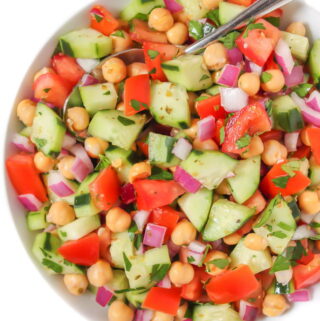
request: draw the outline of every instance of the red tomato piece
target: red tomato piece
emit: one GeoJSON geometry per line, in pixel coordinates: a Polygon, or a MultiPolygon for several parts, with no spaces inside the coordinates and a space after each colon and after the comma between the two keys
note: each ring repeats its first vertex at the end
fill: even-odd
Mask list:
{"type": "Polygon", "coordinates": [[[7,173],[13,186],[15,190],[18,195],[28,194],[32,194],[38,199],[42,202],[48,201],[46,189],[34,164],[34,155],[21,153],[10,156],[6,161],[6,165],[7,173]]]}
{"type": "Polygon", "coordinates": [[[116,172],[110,165],[109,167],[100,172],[96,179],[89,185],[89,188],[91,196],[94,201],[95,205],[101,210],[109,210],[116,202],[119,198],[120,192],[120,183],[116,172]]]}
{"type": "Polygon", "coordinates": [[[96,233],[92,233],[80,239],[72,241],[69,241],[63,244],[57,251],[67,260],[75,264],[78,264],[86,266],[90,266],[94,264],[98,261],[99,257],[99,238],[96,233]]]}
{"type": "Polygon", "coordinates": [[[222,139],[220,138],[225,138],[221,136],[222,133],[222,136],[225,134],[225,130],[223,129],[225,121],[224,119],[217,119],[216,121],[216,125],[214,131],[214,140],[220,145],[224,142],[220,140],[222,139]]]}
{"type": "Polygon", "coordinates": [[[228,0],[227,2],[233,3],[239,5],[245,6],[247,7],[251,5],[252,3],[256,1],[257,0],[228,0]]]}
{"type": "Polygon", "coordinates": [[[108,36],[120,26],[120,24],[118,20],[114,18],[112,14],[104,7],[99,5],[96,5],[91,9],[90,14],[90,18],[91,22],[90,27],[102,33],[107,36],[108,36]]]}
{"type": "Polygon", "coordinates": [[[221,99],[220,95],[216,95],[203,100],[197,102],[196,105],[196,109],[201,119],[206,118],[206,117],[211,115],[215,117],[217,119],[224,119],[227,117],[227,113],[221,105],[221,99]]]}
{"type": "Polygon", "coordinates": [[[298,261],[297,259],[297,263],[306,265],[310,263],[314,258],[314,254],[311,250],[309,246],[309,244],[308,239],[304,239],[300,241],[302,242],[301,243],[304,248],[305,248],[306,254],[302,256],[298,261]]]}
{"type": "Polygon", "coordinates": [[[193,280],[189,283],[182,286],[182,288],[181,297],[186,300],[195,301],[199,300],[202,294],[202,293],[201,272],[196,270],[195,271],[193,280]]]}
{"type": "Polygon", "coordinates": [[[130,33],[130,37],[135,41],[141,43],[148,41],[162,43],[167,43],[167,37],[165,33],[156,31],[149,28],[148,23],[144,21],[137,19],[133,19],[132,22],[131,26],[132,26],[130,33]]]}
{"type": "Polygon", "coordinates": [[[99,233],[98,233],[100,245],[99,244],[100,252],[100,257],[108,261],[110,260],[110,256],[109,247],[111,243],[111,232],[106,226],[99,228],[99,233]],[[100,229],[104,229],[103,230],[101,233],[100,229]]]}
{"type": "Polygon", "coordinates": [[[150,210],[167,205],[171,204],[177,197],[185,193],[185,191],[179,184],[174,181],[158,180],[149,180],[138,180],[133,183],[136,192],[137,200],[137,206],[139,210],[150,210]]]}
{"type": "Polygon", "coordinates": [[[266,206],[267,203],[265,199],[259,190],[257,190],[252,197],[242,204],[250,208],[255,208],[256,212],[254,213],[257,214],[263,211],[266,206]]]}
{"type": "Polygon", "coordinates": [[[272,53],[265,64],[263,69],[266,70],[271,70],[273,69],[280,70],[280,68],[278,64],[276,62],[274,58],[274,53],[272,53]]]}
{"type": "Polygon", "coordinates": [[[147,157],[149,156],[148,145],[147,143],[142,141],[138,141],[137,144],[138,147],[143,154],[147,157]]]}
{"type": "Polygon", "coordinates": [[[271,130],[266,132],[260,135],[261,140],[264,142],[268,141],[269,140],[275,140],[279,141],[282,140],[283,136],[284,133],[282,131],[273,129],[271,130]]]}
{"type": "Polygon", "coordinates": [[[302,288],[306,288],[320,281],[320,254],[315,254],[315,255],[312,261],[306,265],[301,264],[294,267],[293,268],[293,277],[295,285],[296,290],[298,290],[302,288]]]}
{"type": "Polygon", "coordinates": [[[318,164],[320,164],[320,128],[308,128],[307,131],[307,135],[309,138],[311,145],[311,150],[315,159],[318,164]]]}
{"type": "Polygon", "coordinates": [[[306,145],[302,146],[301,146],[297,151],[293,153],[292,157],[295,158],[303,159],[304,158],[309,158],[311,152],[311,148],[308,146],[304,146],[306,145]]]}
{"type": "Polygon", "coordinates": [[[242,236],[248,233],[252,230],[252,227],[255,221],[255,218],[252,218],[250,219],[238,230],[235,232],[238,234],[241,236],[242,236]]]}
{"type": "Polygon", "coordinates": [[[159,311],[165,313],[172,315],[176,315],[178,310],[181,298],[181,288],[171,287],[173,288],[168,288],[152,287],[148,293],[142,305],[143,308],[148,309],[159,311]]]}

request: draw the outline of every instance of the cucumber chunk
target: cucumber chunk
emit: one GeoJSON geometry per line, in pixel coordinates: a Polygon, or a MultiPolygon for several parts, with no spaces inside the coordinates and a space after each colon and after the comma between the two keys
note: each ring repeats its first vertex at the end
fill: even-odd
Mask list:
{"type": "Polygon", "coordinates": [[[196,305],[193,312],[193,321],[241,321],[241,319],[238,313],[234,310],[233,310],[229,304],[216,305],[208,304],[203,304],[199,305],[196,305]]]}
{"type": "Polygon", "coordinates": [[[145,263],[149,268],[150,273],[154,265],[158,265],[171,264],[171,262],[167,245],[163,245],[162,247],[158,248],[154,248],[149,250],[145,252],[144,257],[145,255],[145,263]]]}
{"type": "Polygon", "coordinates": [[[309,39],[306,37],[300,35],[294,34],[288,32],[282,31],[281,34],[282,38],[288,45],[290,49],[293,56],[298,59],[304,62],[307,60],[310,47],[309,39]]]}
{"type": "Polygon", "coordinates": [[[120,233],[114,233],[112,236],[112,240],[110,248],[110,251],[111,261],[114,266],[118,268],[124,268],[124,264],[123,253],[125,253],[128,258],[132,257],[134,254],[134,248],[128,232],[124,232],[120,233]]]}
{"type": "Polygon", "coordinates": [[[309,65],[312,77],[313,77],[314,83],[316,83],[316,84],[320,82],[320,39],[319,39],[315,41],[310,52],[309,59],[309,65]]]}
{"type": "Polygon", "coordinates": [[[49,204],[47,203],[38,211],[32,211],[28,212],[27,217],[27,225],[30,231],[40,230],[45,228],[48,226],[48,222],[46,220],[46,216],[48,212],[49,208],[49,204]]]}
{"type": "Polygon", "coordinates": [[[208,9],[204,8],[201,1],[197,0],[179,0],[178,2],[184,7],[184,11],[189,19],[192,20],[198,20],[205,17],[208,11],[208,9]]]}
{"type": "Polygon", "coordinates": [[[148,291],[144,290],[131,291],[126,293],[126,297],[129,302],[135,307],[137,308],[141,306],[145,299],[147,295],[148,291]]]}
{"type": "Polygon", "coordinates": [[[280,283],[275,280],[270,287],[267,292],[269,294],[289,294],[295,292],[295,289],[294,284],[292,280],[287,284],[283,285],[285,284],[280,283]]]}
{"type": "MultiPolygon", "coordinates": [[[[116,291],[127,289],[129,288],[129,285],[128,280],[124,271],[120,270],[115,270],[114,268],[113,273],[113,277],[112,279],[107,285],[111,290],[116,291]]],[[[116,299],[125,300],[125,293],[115,293],[115,296],[118,298],[116,299]]]]}
{"type": "Polygon", "coordinates": [[[219,5],[219,20],[222,25],[227,23],[231,21],[232,20],[243,11],[247,8],[244,6],[239,5],[223,1],[221,1],[219,5]]]}
{"type": "Polygon", "coordinates": [[[138,14],[149,14],[152,10],[153,8],[158,7],[163,7],[165,6],[163,0],[146,0],[148,1],[142,0],[131,0],[127,6],[122,10],[120,14],[120,18],[123,20],[128,21],[132,19],[138,14]]]}
{"type": "Polygon", "coordinates": [[[81,98],[80,91],[78,86],[75,86],[72,91],[67,100],[67,108],[76,107],[84,107],[83,102],[81,98]]]}
{"type": "Polygon", "coordinates": [[[130,287],[131,288],[145,287],[149,285],[151,281],[150,276],[150,274],[148,268],[145,263],[145,260],[144,255],[140,255],[128,258],[131,264],[130,270],[125,270],[126,276],[127,276],[130,287]]]}

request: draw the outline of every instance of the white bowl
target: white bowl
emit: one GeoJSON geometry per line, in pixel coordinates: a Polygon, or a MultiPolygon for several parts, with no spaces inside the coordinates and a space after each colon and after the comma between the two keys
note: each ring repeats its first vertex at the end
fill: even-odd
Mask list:
{"type": "MultiPolygon", "coordinates": [[[[30,256],[36,268],[46,282],[69,304],[82,315],[89,320],[96,321],[106,320],[106,309],[99,306],[94,300],[94,296],[89,293],[80,297],[74,297],[69,295],[64,286],[60,276],[50,276],[45,272],[32,255],[31,250],[34,234],[29,232],[26,227],[24,210],[18,202],[14,191],[7,178],[5,182],[7,193],[8,201],[14,223],[19,234],[23,245],[30,256]]],[[[19,130],[20,126],[14,111],[17,102],[24,98],[33,96],[31,87],[33,75],[42,67],[48,64],[51,55],[57,43],[58,36],[71,30],[85,26],[88,22],[88,11],[91,6],[87,6],[81,10],[72,17],[61,27],[57,31],[47,42],[32,63],[20,86],[17,85],[17,95],[14,103],[12,107],[12,112],[8,123],[5,147],[5,158],[16,152],[10,143],[13,134],[19,130]]],[[[283,20],[283,27],[292,21],[302,21],[308,26],[308,35],[312,38],[320,37],[319,23],[320,19],[320,3],[316,0],[298,0],[293,3],[285,7],[285,17],[283,20]]],[[[317,303],[320,299],[320,286],[318,285],[312,289],[313,293],[312,301],[305,303],[298,303],[294,304],[291,310],[283,316],[271,319],[275,321],[300,321],[307,317],[310,320],[318,320],[319,310],[317,303]]],[[[96,1],[106,6],[112,13],[116,13],[128,3],[128,0],[110,0],[108,1],[96,1]]]]}

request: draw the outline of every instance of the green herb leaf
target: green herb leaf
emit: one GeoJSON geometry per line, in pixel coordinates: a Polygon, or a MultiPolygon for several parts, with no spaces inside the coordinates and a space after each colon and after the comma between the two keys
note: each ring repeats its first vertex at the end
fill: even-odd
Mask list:
{"type": "Polygon", "coordinates": [[[192,263],[196,261],[195,260],[194,257],[190,256],[188,256],[187,259],[188,263],[192,263]]]}
{"type": "Polygon", "coordinates": [[[148,105],[139,101],[135,99],[131,99],[133,100],[130,100],[130,104],[136,111],[140,111],[141,108],[148,108],[148,105]]]}
{"type": "Polygon", "coordinates": [[[113,291],[117,294],[126,293],[135,291],[144,290],[147,288],[143,287],[138,287],[136,288],[130,288],[119,290],[117,290],[113,291]]]}
{"type": "Polygon", "coordinates": [[[119,122],[120,122],[125,126],[129,126],[135,124],[135,121],[132,120],[122,116],[118,116],[118,118],[117,118],[119,122]]]}
{"type": "Polygon", "coordinates": [[[274,26],[278,28],[280,27],[280,18],[278,17],[273,17],[269,16],[271,17],[265,17],[263,18],[274,26]]]}
{"type": "Polygon", "coordinates": [[[214,260],[207,262],[206,265],[211,264],[212,264],[219,268],[219,269],[223,269],[227,267],[229,264],[230,263],[228,259],[214,259],[214,260]]]}
{"type": "Polygon", "coordinates": [[[128,272],[131,270],[132,264],[129,260],[125,252],[122,252],[123,256],[124,263],[125,267],[125,271],[129,271],[128,272]]]}
{"type": "Polygon", "coordinates": [[[112,93],[109,91],[105,91],[107,92],[103,93],[103,95],[110,95],[112,93]]]}
{"type": "Polygon", "coordinates": [[[312,89],[313,85],[311,84],[307,84],[308,83],[304,84],[301,84],[292,88],[292,89],[298,96],[302,98],[306,97],[309,92],[312,89]]]}
{"type": "Polygon", "coordinates": [[[162,169],[158,167],[153,166],[151,172],[151,176],[148,177],[148,179],[153,180],[172,180],[173,178],[173,174],[170,172],[162,169]]]}
{"type": "Polygon", "coordinates": [[[262,72],[261,77],[261,81],[262,83],[266,83],[272,79],[272,75],[270,73],[266,72],[262,72]]]}
{"type": "Polygon", "coordinates": [[[205,100],[211,98],[207,96],[199,96],[199,97],[194,100],[197,101],[197,102],[205,100]]]}
{"type": "Polygon", "coordinates": [[[114,36],[124,38],[125,38],[125,35],[123,31],[122,30],[118,30],[114,32],[113,31],[112,36],[114,36]]]}
{"type": "Polygon", "coordinates": [[[155,50],[148,50],[147,52],[148,56],[152,59],[155,59],[159,54],[159,52],[155,50]]]}
{"type": "Polygon", "coordinates": [[[279,227],[287,231],[291,231],[295,228],[292,226],[291,226],[284,222],[280,222],[276,225],[279,227]]]}
{"type": "Polygon", "coordinates": [[[42,264],[48,268],[49,269],[59,274],[63,272],[63,270],[62,266],[53,261],[50,260],[46,258],[45,257],[42,261],[42,264]]]}
{"type": "Polygon", "coordinates": [[[276,259],[271,269],[270,270],[270,274],[272,274],[279,271],[287,270],[291,267],[291,263],[289,259],[286,257],[282,255],[279,255],[276,259]]]}
{"type": "Polygon", "coordinates": [[[205,74],[201,76],[203,77],[200,78],[200,82],[201,81],[205,80],[211,77],[205,74]]]}
{"type": "Polygon", "coordinates": [[[239,149],[246,147],[250,144],[251,140],[251,136],[248,134],[246,134],[240,138],[236,141],[236,144],[239,149]]]}
{"type": "Polygon", "coordinates": [[[143,13],[137,13],[133,19],[136,19],[144,21],[148,21],[148,15],[143,13]]]}
{"type": "Polygon", "coordinates": [[[42,148],[47,144],[47,140],[46,139],[38,138],[33,138],[34,142],[36,143],[37,147],[41,149],[42,148]]]}
{"type": "Polygon", "coordinates": [[[99,154],[99,161],[95,168],[95,171],[100,171],[108,167],[111,163],[107,156],[101,154],[100,156],[99,154]]]}
{"type": "Polygon", "coordinates": [[[215,23],[215,24],[218,28],[221,24],[219,18],[219,9],[213,9],[215,10],[210,10],[207,14],[207,18],[208,18],[215,23]]]}
{"type": "Polygon", "coordinates": [[[267,207],[264,211],[258,222],[254,227],[257,228],[264,226],[269,220],[274,208],[281,200],[281,196],[279,195],[276,196],[276,197],[272,199],[267,207]]]}
{"type": "Polygon", "coordinates": [[[249,31],[257,29],[264,30],[266,29],[264,25],[261,23],[249,23],[243,35],[243,38],[247,38],[248,36],[249,31]]]}
{"type": "Polygon", "coordinates": [[[219,133],[220,144],[222,144],[224,142],[225,138],[225,128],[224,126],[220,128],[219,133]]]}
{"type": "Polygon", "coordinates": [[[99,24],[103,19],[103,17],[97,14],[94,14],[95,19],[99,24]]]}
{"type": "Polygon", "coordinates": [[[170,264],[156,264],[152,266],[151,279],[151,281],[155,281],[157,282],[163,279],[168,271],[170,267],[170,264]]]}
{"type": "Polygon", "coordinates": [[[202,39],[204,35],[203,30],[203,24],[200,22],[195,20],[191,20],[189,23],[188,27],[189,31],[189,35],[196,40],[202,39]]]}
{"type": "Polygon", "coordinates": [[[153,68],[147,73],[151,75],[156,73],[156,68],[153,68]]]}
{"type": "Polygon", "coordinates": [[[310,227],[315,228],[320,228],[320,223],[316,222],[311,222],[310,225],[310,227]]]}
{"type": "Polygon", "coordinates": [[[275,231],[271,233],[270,232],[270,236],[273,236],[278,238],[283,239],[287,237],[287,234],[286,234],[281,231],[275,231]]]}
{"type": "Polygon", "coordinates": [[[271,99],[270,99],[265,103],[265,107],[268,114],[268,116],[272,116],[272,103],[273,103],[271,99]]]}
{"type": "Polygon", "coordinates": [[[142,242],[142,234],[135,234],[133,242],[133,244],[136,250],[137,248],[137,251],[140,247],[142,242]]]}
{"type": "Polygon", "coordinates": [[[219,39],[220,43],[221,41],[227,49],[232,49],[236,47],[236,43],[235,42],[238,37],[239,37],[240,33],[236,31],[233,31],[231,32],[225,36],[219,39]]]}
{"type": "Polygon", "coordinates": [[[288,175],[286,176],[279,177],[272,179],[272,181],[274,184],[276,186],[280,188],[286,188],[288,182],[290,178],[290,176],[288,175]]]}
{"type": "Polygon", "coordinates": [[[46,93],[47,93],[52,89],[50,88],[45,88],[42,90],[46,93]]]}
{"type": "Polygon", "coordinates": [[[295,171],[298,171],[300,168],[300,161],[291,161],[287,163],[286,163],[281,166],[281,169],[287,173],[290,177],[294,177],[296,175],[295,171]]]}

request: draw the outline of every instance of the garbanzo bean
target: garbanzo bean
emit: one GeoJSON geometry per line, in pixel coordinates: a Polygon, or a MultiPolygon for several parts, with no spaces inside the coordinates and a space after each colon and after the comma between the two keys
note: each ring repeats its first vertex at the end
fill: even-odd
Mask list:
{"type": "Polygon", "coordinates": [[[134,317],[134,312],[132,308],[131,308],[122,301],[120,300],[114,300],[109,307],[108,312],[108,320],[111,321],[132,321],[134,317]]]}
{"type": "Polygon", "coordinates": [[[144,63],[139,62],[135,62],[133,63],[128,65],[127,68],[127,73],[129,77],[145,74],[148,74],[148,68],[146,64],[144,63]]]}
{"type": "Polygon", "coordinates": [[[289,24],[286,30],[287,32],[295,34],[302,36],[305,36],[306,32],[306,29],[303,23],[299,22],[294,22],[290,24],[289,24]]]}
{"type": "Polygon", "coordinates": [[[210,10],[212,10],[218,8],[221,1],[224,1],[222,0],[201,0],[202,6],[207,9],[210,10]]]}
{"type": "Polygon", "coordinates": [[[218,70],[224,67],[224,65],[228,62],[226,49],[223,44],[217,42],[210,45],[206,48],[203,55],[204,61],[209,70],[218,70]]]}
{"type": "Polygon", "coordinates": [[[206,267],[207,273],[214,276],[218,275],[226,271],[230,263],[230,260],[227,254],[221,251],[213,250],[209,252],[205,258],[204,263],[206,267]],[[223,268],[221,268],[214,264],[214,260],[226,260],[226,264],[227,263],[223,268]]]}
{"type": "Polygon", "coordinates": [[[40,172],[44,173],[49,171],[52,170],[55,164],[55,160],[51,158],[46,156],[41,152],[37,152],[34,156],[34,163],[36,167],[40,172]]]}
{"type": "Polygon", "coordinates": [[[113,277],[113,273],[110,265],[107,261],[101,260],[99,260],[99,261],[89,267],[87,271],[87,277],[89,281],[89,283],[96,287],[100,287],[105,285],[111,281],[113,277]]]}
{"type": "Polygon", "coordinates": [[[191,138],[195,138],[197,136],[198,124],[197,126],[199,119],[193,119],[191,123],[191,126],[187,129],[184,130],[184,133],[191,138]]]}
{"type": "Polygon", "coordinates": [[[286,300],[285,300],[284,296],[277,294],[267,294],[264,299],[263,303],[263,307],[262,311],[264,315],[271,317],[279,316],[280,315],[284,313],[288,308],[289,307],[286,300]]]}
{"type": "Polygon", "coordinates": [[[110,37],[112,41],[113,52],[115,53],[120,52],[129,48],[132,47],[132,42],[131,38],[127,32],[123,30],[117,30],[117,31],[111,34],[110,37]]]}
{"type": "Polygon", "coordinates": [[[300,134],[300,138],[303,144],[307,146],[311,146],[311,143],[309,137],[307,133],[307,129],[311,127],[309,126],[307,126],[301,130],[300,134]]]}
{"type": "Polygon", "coordinates": [[[256,73],[250,72],[241,75],[238,81],[238,84],[239,88],[240,88],[250,96],[253,96],[257,94],[260,89],[260,78],[258,74],[256,73]]]}
{"type": "Polygon", "coordinates": [[[89,115],[85,108],[81,107],[72,107],[67,110],[67,121],[66,121],[69,128],[70,129],[74,131],[82,131],[86,129],[88,127],[90,119],[89,115]]]}
{"type": "Polygon", "coordinates": [[[124,102],[120,102],[116,107],[117,110],[124,112],[125,108],[125,106],[124,102]]]}
{"type": "Polygon", "coordinates": [[[172,15],[170,11],[164,8],[156,8],[151,11],[151,12],[149,16],[148,23],[150,27],[156,30],[161,32],[165,32],[169,30],[173,25],[174,24],[174,20],[172,15]]]}
{"type": "Polygon", "coordinates": [[[264,146],[263,142],[259,136],[253,136],[247,148],[241,155],[241,156],[243,159],[247,159],[252,157],[257,156],[262,154],[264,150],[264,146]]]}
{"type": "Polygon", "coordinates": [[[179,261],[175,261],[171,266],[169,271],[168,274],[171,281],[174,285],[179,287],[185,284],[187,284],[191,282],[194,276],[194,270],[191,264],[187,263],[183,263],[179,261]]]}
{"type": "Polygon", "coordinates": [[[184,219],[177,224],[173,231],[171,235],[171,239],[173,243],[180,246],[183,245],[187,245],[189,244],[196,239],[196,236],[197,232],[195,228],[188,220],[184,219]]]}
{"type": "Polygon", "coordinates": [[[67,224],[71,222],[75,219],[75,212],[72,206],[70,206],[67,202],[62,200],[63,201],[58,201],[53,203],[50,208],[49,210],[46,218],[48,222],[58,225],[62,226],[67,224]]]}
{"type": "Polygon", "coordinates": [[[265,164],[269,166],[272,166],[278,162],[278,161],[286,159],[288,153],[286,147],[277,141],[275,140],[269,140],[264,143],[264,150],[262,154],[262,159],[265,164]]]}
{"type": "Polygon", "coordinates": [[[114,207],[108,211],[106,218],[106,224],[109,229],[113,232],[115,233],[127,231],[126,230],[130,227],[131,223],[131,216],[124,210],[119,207],[114,207]]]}
{"type": "Polygon", "coordinates": [[[219,150],[219,148],[215,141],[212,139],[208,139],[204,141],[201,141],[197,138],[195,138],[193,142],[193,147],[194,149],[203,150],[219,150]]]}
{"type": "Polygon", "coordinates": [[[22,123],[27,126],[32,126],[36,111],[36,103],[33,101],[29,99],[24,99],[18,104],[17,109],[17,116],[22,123]]]}
{"type": "Polygon", "coordinates": [[[179,45],[181,45],[185,43],[188,38],[188,29],[186,25],[184,23],[180,22],[176,22],[166,33],[168,41],[172,44],[179,45]]]}
{"type": "Polygon", "coordinates": [[[179,306],[177,313],[175,317],[175,321],[182,321],[185,317],[185,315],[187,311],[188,307],[188,303],[186,302],[183,303],[183,304],[179,306]]]}
{"type": "Polygon", "coordinates": [[[231,195],[232,193],[229,185],[226,179],[224,179],[217,188],[216,191],[218,194],[223,195],[231,195]]]}
{"type": "Polygon", "coordinates": [[[99,155],[103,154],[106,149],[108,148],[109,144],[109,143],[97,137],[89,137],[85,139],[84,145],[85,149],[91,158],[99,158],[99,155]]]}
{"type": "Polygon", "coordinates": [[[195,114],[196,112],[195,108],[196,102],[195,100],[198,98],[197,94],[193,92],[188,92],[188,99],[189,109],[191,114],[195,114]]]}
{"type": "Polygon", "coordinates": [[[65,274],[64,277],[64,283],[69,292],[74,295],[78,296],[84,293],[89,285],[86,276],[82,274],[65,274]]]}
{"type": "Polygon", "coordinates": [[[265,73],[266,73],[270,76],[270,80],[269,80],[265,82],[261,82],[261,87],[264,91],[272,93],[276,93],[280,91],[284,86],[285,84],[285,79],[283,74],[281,70],[275,69],[269,69],[271,70],[266,70],[265,73]]]}
{"type": "Polygon", "coordinates": [[[172,14],[174,18],[175,21],[177,22],[181,22],[187,25],[190,21],[191,20],[187,13],[183,10],[178,12],[172,13],[172,14]]]}
{"type": "Polygon", "coordinates": [[[70,155],[64,157],[59,161],[58,166],[58,168],[60,172],[65,178],[69,179],[73,179],[75,178],[73,173],[71,170],[75,160],[75,157],[70,155]]]}
{"type": "Polygon", "coordinates": [[[298,200],[300,208],[305,214],[315,214],[320,211],[320,201],[318,193],[315,191],[307,190],[305,191],[299,195],[298,200]]]}
{"type": "Polygon", "coordinates": [[[129,180],[131,183],[138,179],[141,179],[149,177],[151,174],[151,167],[149,162],[140,162],[135,164],[130,168],[129,175],[129,180]]]}
{"type": "Polygon", "coordinates": [[[236,245],[240,240],[242,238],[240,234],[237,233],[233,233],[229,235],[224,237],[223,240],[225,244],[230,245],[236,245]]]}
{"type": "Polygon", "coordinates": [[[169,314],[158,311],[155,311],[151,320],[152,321],[172,321],[174,320],[174,316],[169,314]]]}
{"type": "Polygon", "coordinates": [[[248,248],[252,250],[260,251],[265,250],[268,245],[267,240],[263,237],[257,234],[253,233],[249,233],[245,238],[244,243],[244,245],[248,248]]]}
{"type": "Polygon", "coordinates": [[[126,78],[127,74],[127,68],[124,62],[119,58],[114,57],[107,60],[106,61],[102,66],[102,70],[103,78],[107,81],[113,83],[117,83],[121,81],[126,78]]]}

